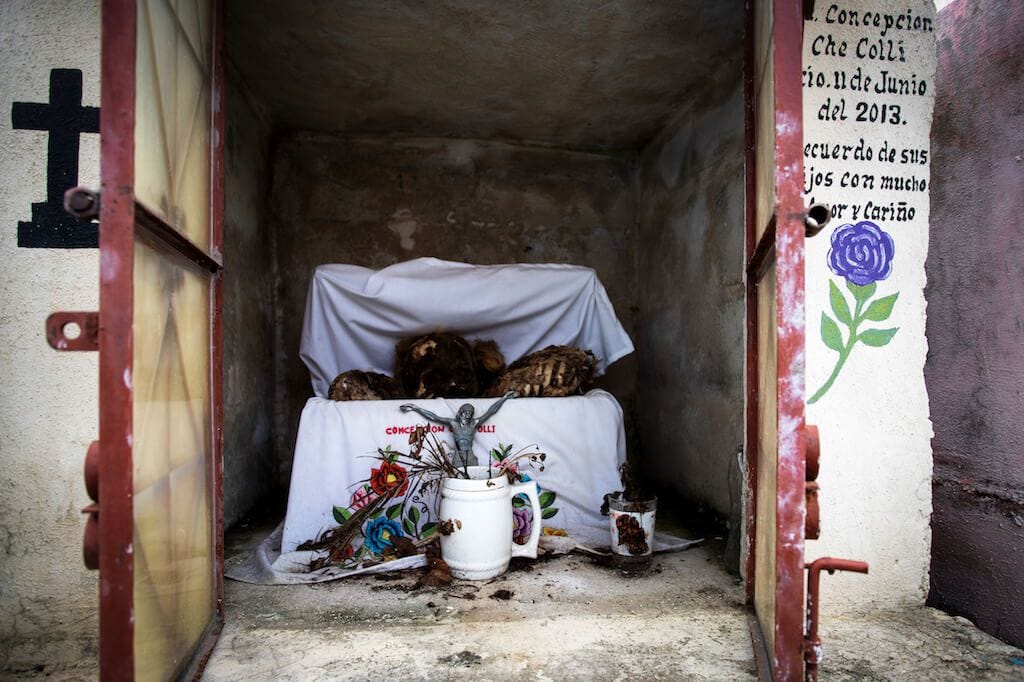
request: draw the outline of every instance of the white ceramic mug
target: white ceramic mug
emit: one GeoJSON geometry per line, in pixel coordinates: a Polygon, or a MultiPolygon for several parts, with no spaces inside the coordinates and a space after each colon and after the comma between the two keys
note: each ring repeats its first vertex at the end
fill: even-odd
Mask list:
{"type": "Polygon", "coordinates": [[[541,510],[536,482],[510,484],[505,474],[490,479],[488,467],[468,466],[469,479],[453,478],[445,479],[442,486],[439,518],[442,531],[440,540],[442,557],[449,567],[452,575],[460,579],[479,580],[491,578],[506,572],[512,555],[536,558],[542,522],[541,510]],[[529,500],[533,514],[532,526],[529,540],[524,546],[513,543],[513,515],[512,498],[524,492],[529,500]]]}

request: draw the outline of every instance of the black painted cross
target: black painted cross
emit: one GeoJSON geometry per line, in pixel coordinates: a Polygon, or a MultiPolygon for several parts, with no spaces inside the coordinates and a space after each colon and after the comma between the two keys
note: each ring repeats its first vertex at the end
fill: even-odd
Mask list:
{"type": "Polygon", "coordinates": [[[79,220],[63,210],[63,193],[78,182],[80,134],[99,132],[99,108],[81,106],[82,94],[82,71],[75,69],[52,69],[50,75],[50,103],[14,102],[12,108],[13,129],[41,130],[49,132],[46,202],[32,204],[31,221],[18,223],[18,246],[30,248],[94,248],[98,246],[98,225],[94,222],[79,220]]]}

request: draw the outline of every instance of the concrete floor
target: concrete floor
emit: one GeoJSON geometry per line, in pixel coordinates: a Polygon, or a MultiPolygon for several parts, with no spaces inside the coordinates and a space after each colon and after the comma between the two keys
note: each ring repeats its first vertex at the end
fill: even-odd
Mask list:
{"type": "MultiPolygon", "coordinates": [[[[483,584],[459,582],[443,590],[414,590],[416,575],[371,576],[312,586],[268,587],[226,582],[227,624],[206,669],[205,680],[452,679],[754,679],[755,674],[741,585],[721,568],[719,544],[657,557],[648,573],[630,577],[578,555],[518,564],[505,576],[483,584]],[[511,592],[511,599],[497,599],[499,589],[511,592]]],[[[982,633],[966,621],[923,607],[830,617],[821,627],[826,657],[821,673],[822,680],[1024,679],[1024,653],[982,633]]],[[[255,543],[267,529],[249,527],[228,537],[228,557],[255,543]]]]}
{"type": "MultiPolygon", "coordinates": [[[[205,672],[205,680],[534,679],[538,680],[695,679],[730,680],[756,679],[741,586],[720,567],[720,543],[658,557],[647,575],[628,577],[579,555],[516,564],[510,573],[488,584],[457,583],[447,590],[413,591],[416,575],[367,577],[312,586],[267,587],[226,581],[226,625],[205,672]],[[512,592],[510,600],[491,598],[500,590],[512,592]]],[[[828,616],[820,626],[825,652],[821,680],[1024,680],[1024,652],[990,637],[966,621],[920,605],[905,608],[828,616]]],[[[96,680],[95,659],[71,668],[40,666],[31,670],[0,670],[0,679],[96,680]]],[[[227,557],[235,556],[267,535],[274,524],[252,523],[228,534],[227,557]]]]}

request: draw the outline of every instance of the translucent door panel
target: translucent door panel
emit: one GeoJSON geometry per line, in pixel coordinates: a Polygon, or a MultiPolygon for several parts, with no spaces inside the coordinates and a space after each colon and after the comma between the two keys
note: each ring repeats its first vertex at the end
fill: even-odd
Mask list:
{"type": "Polygon", "coordinates": [[[221,0],[102,0],[101,154],[99,364],[100,373],[99,542],[99,656],[101,679],[165,680],[196,675],[222,627],[221,394],[221,345],[223,184],[223,33],[221,0]]]}
{"type": "MultiPolygon", "coordinates": [[[[777,453],[777,404],[775,388],[777,381],[776,350],[777,332],[774,323],[759,324],[757,333],[759,398],[757,419],[759,444],[757,466],[757,496],[756,505],[757,523],[755,575],[756,579],[754,607],[761,623],[775,623],[776,574],[775,569],[776,541],[777,453]]],[[[758,318],[769,321],[776,320],[776,272],[773,264],[761,278],[756,302],[758,318]]],[[[774,627],[765,627],[763,633],[768,650],[774,649],[774,627]]]]}
{"type": "Polygon", "coordinates": [[[167,679],[186,663],[214,616],[213,504],[211,499],[210,276],[181,258],[169,257],[137,239],[134,256],[134,388],[133,419],[135,599],[135,670],[137,679],[167,679]]]}
{"type": "Polygon", "coordinates": [[[136,78],[135,185],[136,199],[204,250],[210,250],[210,169],[212,17],[210,0],[138,0],[136,78]]]}

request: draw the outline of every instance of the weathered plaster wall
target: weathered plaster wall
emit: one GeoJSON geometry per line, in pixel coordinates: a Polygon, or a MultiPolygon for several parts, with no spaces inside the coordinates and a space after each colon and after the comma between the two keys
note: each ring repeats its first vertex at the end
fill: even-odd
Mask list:
{"type": "Polygon", "coordinates": [[[698,93],[737,49],[742,37],[742,3],[737,0],[632,0],[628,2],[572,2],[549,0],[513,3],[502,0],[434,0],[428,3],[397,1],[233,0],[229,4],[229,51],[262,101],[266,102],[276,125],[289,130],[339,131],[348,134],[515,140],[560,147],[622,150],[635,148],[650,139],[670,118],[680,102],[698,93]]]}
{"type": "MultiPolygon", "coordinates": [[[[55,310],[95,310],[98,302],[98,259],[96,250],[25,249],[17,246],[17,222],[30,219],[31,203],[46,199],[47,132],[11,129],[12,102],[48,102],[50,68],[74,68],[83,70],[83,105],[99,106],[99,0],[70,3],[53,0],[8,0],[0,4],[0,174],[6,181],[0,200],[0,354],[0,498],[0,678],[39,666],[42,671],[93,660],[96,648],[97,576],[83,568],[81,553],[83,518],[78,511],[88,503],[81,472],[88,443],[97,437],[97,359],[95,354],[51,351],[44,338],[43,322],[55,310]]],[[[98,135],[85,135],[80,154],[80,182],[98,187],[98,135]]]]}
{"type": "Polygon", "coordinates": [[[928,333],[930,351],[925,370],[935,428],[934,453],[931,604],[969,618],[991,634],[1019,646],[1024,645],[1024,401],[1024,314],[1020,303],[1024,286],[1024,236],[1020,218],[1024,211],[1024,108],[1024,5],[993,0],[960,0],[939,13],[935,119],[933,130],[931,249],[927,263],[928,333]]]}
{"type": "Polygon", "coordinates": [[[744,441],[744,171],[743,90],[738,53],[731,85],[697,100],[647,146],[642,154],[639,238],[637,242],[638,300],[638,416],[643,470],[668,493],[703,505],[726,517],[739,514],[739,491],[735,477],[736,456],[744,441]]]}
{"type": "Polygon", "coordinates": [[[277,485],[277,463],[273,453],[273,294],[271,273],[273,265],[271,234],[268,221],[271,157],[269,128],[263,111],[253,100],[233,64],[228,71],[225,192],[224,373],[224,521],[229,527],[277,485]]]}
{"type": "Polygon", "coordinates": [[[804,24],[804,166],[806,198],[829,204],[839,214],[821,234],[806,241],[806,355],[807,423],[819,425],[821,438],[820,489],[821,539],[806,542],[807,559],[832,556],[868,561],[871,574],[838,574],[824,579],[822,608],[831,612],[896,603],[923,603],[927,589],[930,548],[931,478],[931,429],[923,371],[927,345],[925,334],[924,264],[928,248],[928,149],[934,91],[934,7],[931,0],[837,0],[815,3],[814,20],[804,24]],[[855,226],[869,220],[892,239],[887,251],[884,238],[855,226]],[[890,178],[914,179],[915,187],[896,186],[890,178]],[[845,247],[838,240],[855,234],[856,245],[845,247]],[[907,81],[890,93],[890,79],[907,81]],[[853,276],[866,288],[850,289],[853,276]],[[855,303],[855,289],[865,298],[862,306],[855,303]],[[855,319],[855,335],[847,323],[855,319]]]}
{"type": "MultiPolygon", "coordinates": [[[[277,450],[282,460],[282,480],[287,481],[299,414],[311,391],[309,375],[297,354],[308,282],[316,265],[337,262],[378,268],[423,255],[481,264],[516,262],[562,262],[595,268],[628,332],[634,332],[634,290],[635,200],[632,163],[624,158],[465,140],[409,140],[353,139],[319,134],[296,134],[279,142],[275,156],[272,200],[277,260],[277,450]]],[[[631,356],[614,365],[604,381],[629,411],[632,402],[634,362],[631,356]]]]}

